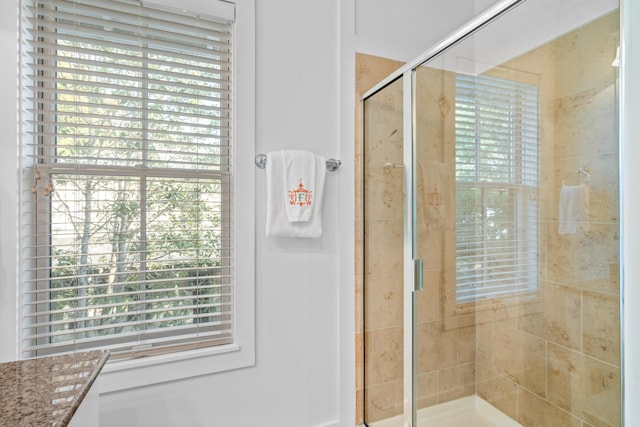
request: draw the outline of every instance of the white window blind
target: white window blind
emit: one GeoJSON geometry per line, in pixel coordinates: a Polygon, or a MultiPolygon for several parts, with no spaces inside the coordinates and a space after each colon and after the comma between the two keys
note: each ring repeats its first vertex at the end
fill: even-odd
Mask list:
{"type": "Polygon", "coordinates": [[[24,278],[23,307],[24,316],[23,347],[26,356],[99,348],[110,349],[115,356],[127,357],[228,343],[233,339],[233,257],[231,125],[232,22],[130,0],[29,0],[27,11],[29,30],[25,36],[30,58],[30,74],[26,75],[30,137],[25,145],[25,188],[32,190],[22,202],[24,278]]]}
{"type": "Polygon", "coordinates": [[[476,76],[458,75],[456,81],[456,259],[457,303],[464,303],[485,299],[514,296],[537,289],[537,232],[538,142],[538,85],[518,82],[490,76],[476,76]]]}

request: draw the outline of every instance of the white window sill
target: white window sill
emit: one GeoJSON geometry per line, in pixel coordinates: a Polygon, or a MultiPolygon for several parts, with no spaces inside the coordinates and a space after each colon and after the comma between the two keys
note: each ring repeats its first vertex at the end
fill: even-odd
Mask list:
{"type": "Polygon", "coordinates": [[[129,360],[107,362],[100,375],[100,394],[109,393],[173,381],[246,367],[253,366],[255,362],[253,353],[237,344],[230,344],[221,346],[142,358],[129,360]]]}

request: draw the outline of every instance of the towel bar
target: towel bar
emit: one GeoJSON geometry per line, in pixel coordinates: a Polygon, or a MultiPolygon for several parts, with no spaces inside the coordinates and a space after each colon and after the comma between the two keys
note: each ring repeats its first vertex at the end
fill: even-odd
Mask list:
{"type": "Polygon", "coordinates": [[[590,182],[591,178],[591,170],[589,167],[585,166],[586,167],[581,167],[577,169],[577,173],[582,179],[583,175],[586,179],[587,183],[590,182]]]}
{"type": "MultiPolygon", "coordinates": [[[[337,170],[341,166],[341,161],[333,158],[326,159],[326,167],[328,171],[333,172],[337,170]]],[[[255,162],[256,166],[262,169],[266,168],[267,156],[264,154],[258,154],[255,158],[255,162]]]]}

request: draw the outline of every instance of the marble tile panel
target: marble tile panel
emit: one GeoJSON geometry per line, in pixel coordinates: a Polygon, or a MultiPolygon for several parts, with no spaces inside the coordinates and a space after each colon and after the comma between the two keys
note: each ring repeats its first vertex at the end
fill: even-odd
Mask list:
{"type": "Polygon", "coordinates": [[[589,223],[589,230],[574,234],[558,234],[558,222],[550,222],[547,229],[546,268],[546,280],[578,287],[610,293],[615,295],[619,294],[619,278],[611,266],[619,264],[619,224],[589,223]]]}
{"type": "Polygon", "coordinates": [[[444,250],[444,233],[440,230],[436,230],[434,231],[423,231],[418,234],[418,241],[416,258],[422,258],[424,262],[424,270],[443,270],[444,250]]]}
{"type": "Polygon", "coordinates": [[[364,292],[364,301],[365,305],[364,316],[364,326],[366,331],[398,327],[402,327],[403,323],[403,275],[400,271],[390,273],[380,273],[368,275],[366,277],[364,292]]]}
{"type": "Polygon", "coordinates": [[[364,249],[363,245],[364,239],[364,221],[360,220],[356,220],[354,223],[355,232],[354,241],[354,269],[356,276],[362,276],[364,272],[363,270],[364,266],[364,249]]]}
{"type": "Polygon", "coordinates": [[[356,53],[355,62],[356,86],[356,91],[358,99],[388,75],[404,64],[403,62],[396,61],[381,57],[360,53],[356,53]]]}
{"type": "MultiPolygon", "coordinates": [[[[380,174],[381,170],[386,162],[402,164],[402,142],[403,138],[402,117],[402,112],[401,105],[385,105],[375,101],[369,101],[366,103],[365,116],[364,141],[363,145],[364,159],[363,165],[364,169],[365,191],[367,187],[368,181],[371,177],[380,174]],[[397,111],[393,108],[399,108],[397,111]]],[[[399,98],[389,101],[395,104],[402,101],[400,96],[399,98]]]]}
{"type": "Polygon", "coordinates": [[[617,150],[618,140],[616,130],[617,117],[616,108],[616,83],[614,79],[609,82],[593,88],[566,97],[555,99],[554,104],[555,111],[554,120],[556,124],[554,131],[554,152],[556,158],[583,156],[613,152],[617,150]]]}
{"type": "Polygon", "coordinates": [[[356,389],[356,405],[355,411],[356,415],[355,422],[356,425],[362,425],[364,422],[364,405],[365,391],[362,389],[356,389]]]}
{"type": "Polygon", "coordinates": [[[518,392],[518,414],[517,421],[525,427],[581,427],[582,424],[580,419],[530,392],[519,387],[518,392]]]}
{"type": "Polygon", "coordinates": [[[618,297],[606,294],[590,291],[583,291],[583,298],[582,321],[582,351],[587,354],[596,358],[620,367],[620,302],[618,297]]]}
{"type": "Polygon", "coordinates": [[[517,419],[517,385],[513,382],[504,378],[480,363],[477,364],[477,394],[489,403],[513,419],[517,419]]]}
{"type": "Polygon", "coordinates": [[[583,90],[615,78],[617,70],[611,66],[618,43],[617,37],[619,30],[619,12],[613,12],[566,35],[557,39],[553,43],[556,64],[556,91],[563,96],[583,90]],[[575,64],[582,64],[577,68],[575,64]]]}
{"type": "Polygon", "coordinates": [[[545,398],[546,390],[546,348],[547,344],[545,340],[511,327],[496,322],[494,326],[494,341],[493,366],[497,373],[540,396],[545,398]]]}
{"type": "Polygon", "coordinates": [[[356,390],[362,390],[365,384],[364,381],[364,333],[356,333],[356,337],[355,341],[356,343],[355,366],[355,376],[356,390]]]}
{"type": "Polygon", "coordinates": [[[418,324],[417,338],[418,342],[417,346],[418,368],[418,373],[423,373],[455,366],[457,362],[457,329],[446,329],[444,321],[433,321],[418,324]]]}
{"type": "Polygon", "coordinates": [[[529,333],[564,346],[579,350],[581,343],[581,290],[575,287],[561,286],[546,282],[542,282],[539,296],[522,300],[519,304],[518,311],[518,328],[529,333]]]}
{"type": "Polygon", "coordinates": [[[447,316],[442,319],[443,321],[444,329],[447,330],[458,330],[460,326],[459,325],[459,320],[458,316],[447,316]]]}
{"type": "Polygon", "coordinates": [[[377,161],[369,165],[365,168],[366,178],[364,186],[364,206],[365,212],[364,216],[366,220],[403,220],[403,205],[404,199],[403,186],[403,169],[392,166],[385,166],[386,162],[396,164],[401,161],[402,153],[399,153],[400,160],[383,158],[379,155],[376,155],[377,161]]]}
{"type": "Polygon", "coordinates": [[[373,364],[374,360],[372,356],[372,348],[373,332],[363,332],[363,348],[364,352],[363,355],[364,359],[363,361],[364,365],[363,369],[364,381],[364,387],[368,388],[374,385],[373,376],[373,364]]]}
{"type": "Polygon", "coordinates": [[[577,352],[551,344],[549,344],[548,359],[548,400],[552,403],[575,415],[596,427],[615,426],[620,426],[620,406],[621,402],[620,383],[620,369],[577,352]]]}
{"type": "Polygon", "coordinates": [[[458,352],[457,357],[458,364],[470,363],[476,361],[476,326],[469,326],[467,327],[458,327],[458,334],[457,338],[458,342],[457,347],[458,352]]]}
{"type": "Polygon", "coordinates": [[[417,395],[418,393],[417,402],[417,408],[423,408],[432,406],[438,403],[438,371],[428,372],[429,373],[419,374],[418,376],[417,395]]]}
{"type": "Polygon", "coordinates": [[[430,232],[446,230],[455,230],[455,163],[448,164],[428,158],[418,161],[416,192],[418,197],[417,208],[417,222],[419,235],[425,232],[430,232]]]}
{"type": "MultiPolygon", "coordinates": [[[[601,52],[594,49],[589,50],[584,48],[566,52],[561,56],[556,56],[555,66],[556,72],[554,78],[555,82],[555,95],[558,97],[569,98],[594,89],[594,88],[615,80],[616,74],[616,69],[610,65],[615,57],[617,45],[612,43],[612,40],[605,40],[601,52]],[[584,64],[578,68],[574,64],[584,64]]],[[[606,39],[608,35],[599,34],[601,39],[606,39]]]]}
{"type": "Polygon", "coordinates": [[[493,358],[494,351],[493,334],[493,322],[486,322],[476,326],[476,359],[478,364],[481,364],[490,369],[493,369],[494,365],[493,358]]]}
{"type": "Polygon", "coordinates": [[[455,134],[454,130],[455,110],[455,74],[432,68],[420,68],[416,74],[416,132],[418,143],[417,154],[420,159],[430,158],[439,161],[446,161],[445,151],[449,147],[447,143],[455,134]]]}
{"type": "Polygon", "coordinates": [[[365,250],[364,254],[365,260],[364,264],[365,274],[399,272],[403,272],[403,222],[394,220],[392,221],[365,221],[365,237],[364,246],[365,250]]]}
{"type": "Polygon", "coordinates": [[[455,269],[446,269],[441,270],[440,291],[440,311],[443,317],[451,317],[460,314],[466,314],[474,312],[473,304],[462,306],[457,304],[456,285],[456,274],[455,269]]]}
{"type": "Polygon", "coordinates": [[[589,181],[588,179],[590,192],[589,197],[589,220],[593,222],[607,222],[618,223],[620,218],[619,211],[619,154],[617,149],[618,141],[615,134],[615,148],[612,152],[589,156],[584,156],[580,159],[582,165],[589,167],[591,177],[589,181]]]}
{"type": "Polygon", "coordinates": [[[489,301],[483,301],[476,303],[476,320],[479,325],[486,322],[499,322],[516,328],[517,322],[517,304],[515,300],[505,300],[497,298],[489,301]]]}
{"type": "MultiPolygon", "coordinates": [[[[548,138],[548,140],[542,140],[540,149],[539,176],[539,186],[537,196],[539,212],[539,221],[557,220],[558,214],[559,185],[561,185],[563,179],[568,183],[572,182],[562,178],[558,181],[559,172],[566,174],[567,179],[571,173],[568,166],[557,166],[555,157],[552,150],[547,146],[552,146],[553,142],[553,138],[548,138]]],[[[570,177],[575,179],[575,176],[570,177]]]]}
{"type": "Polygon", "coordinates": [[[403,385],[401,380],[400,380],[369,387],[365,390],[364,409],[364,416],[365,422],[370,423],[392,417],[401,414],[403,409],[403,385]]]}
{"type": "Polygon", "coordinates": [[[457,315],[459,327],[462,328],[474,326],[476,326],[476,316],[474,311],[467,313],[461,313],[457,315]]]}
{"type": "Polygon", "coordinates": [[[369,353],[365,353],[365,357],[370,363],[370,374],[366,379],[367,384],[377,384],[399,380],[403,378],[403,328],[388,328],[390,329],[376,330],[366,334],[371,337],[371,345],[369,353]]]}
{"type": "Polygon", "coordinates": [[[364,332],[364,277],[360,274],[355,275],[355,302],[354,300],[355,308],[355,327],[356,333],[360,333],[364,332]]]}
{"type": "Polygon", "coordinates": [[[438,391],[438,402],[441,403],[449,401],[474,394],[476,386],[475,377],[476,379],[476,370],[475,363],[467,363],[469,364],[459,365],[439,371],[438,391]]]}
{"type": "MultiPolygon", "coordinates": [[[[402,185],[402,168],[385,167],[386,162],[394,165],[403,163],[403,153],[402,148],[403,136],[401,95],[398,99],[392,99],[388,101],[397,105],[387,105],[379,103],[378,99],[366,102],[363,151],[364,155],[363,164],[363,172],[364,180],[363,189],[366,204],[367,199],[375,200],[376,195],[380,197],[385,196],[385,203],[390,204],[389,198],[395,192],[402,194],[403,187],[396,188],[398,184],[402,185]]],[[[365,205],[366,215],[375,215],[379,212],[368,210],[369,206],[365,205]]],[[[379,206],[373,204],[374,208],[379,206]]]]}
{"type": "MultiPolygon", "coordinates": [[[[446,229],[443,234],[443,255],[444,259],[443,267],[444,271],[453,275],[449,278],[455,283],[456,261],[456,255],[457,251],[456,244],[456,235],[455,226],[452,227],[454,228],[446,229]]],[[[455,214],[452,214],[451,217],[455,219],[455,214]]]]}
{"type": "MultiPolygon", "coordinates": [[[[357,221],[362,221],[363,219],[364,208],[363,201],[364,201],[363,194],[364,183],[363,182],[363,171],[362,154],[357,154],[354,163],[354,199],[354,219],[357,221]]],[[[355,150],[360,150],[357,146],[355,150]]]]}
{"type": "MultiPolygon", "coordinates": [[[[359,100],[363,94],[388,74],[403,64],[399,62],[363,54],[356,54],[356,103],[355,107],[356,131],[355,151],[356,207],[356,254],[355,259],[356,283],[356,317],[363,324],[363,258],[365,254],[363,239],[364,235],[363,210],[363,184],[362,179],[365,158],[371,174],[383,159],[382,155],[386,153],[396,156],[401,139],[397,139],[402,133],[390,139],[383,133],[377,137],[377,147],[373,147],[367,138],[367,155],[363,157],[362,124],[362,105],[359,100]],[[378,148],[375,152],[370,148],[378,148]]],[[[371,332],[363,335],[356,333],[356,351],[361,359],[366,352],[366,360],[356,359],[356,370],[361,372],[366,368],[366,404],[364,390],[356,391],[356,424],[362,424],[365,420],[366,407],[366,420],[370,422],[399,414],[402,410],[402,380],[370,387],[373,383],[373,345],[371,332]],[[361,369],[360,364],[367,365],[361,369]]],[[[371,120],[380,116],[381,111],[396,110],[401,111],[401,86],[394,85],[384,99],[378,98],[367,107],[368,117],[368,135],[373,137],[373,131],[378,131],[379,124],[371,120]]],[[[401,121],[401,115],[394,113],[381,122],[382,126],[395,129],[401,121]]],[[[368,217],[387,218],[391,212],[395,216],[395,210],[380,211],[379,206],[368,211],[368,217]]],[[[380,259],[370,258],[373,253],[378,257],[385,257],[371,246],[367,253],[370,272],[380,259]]],[[[384,228],[373,233],[372,225],[368,224],[368,229],[372,232],[369,240],[385,234],[384,228]]],[[[402,238],[400,234],[399,246],[391,246],[391,253],[400,254],[401,264],[402,238]]],[[[381,176],[377,191],[384,191],[385,176],[381,176]]],[[[397,269],[398,258],[383,266],[397,269]]],[[[371,190],[366,200],[376,200],[375,194],[371,190]]],[[[385,200],[389,204],[395,204],[395,200],[385,200]]],[[[383,243],[377,240],[376,245],[383,243]]],[[[362,331],[362,326],[356,331],[362,331]]]]}

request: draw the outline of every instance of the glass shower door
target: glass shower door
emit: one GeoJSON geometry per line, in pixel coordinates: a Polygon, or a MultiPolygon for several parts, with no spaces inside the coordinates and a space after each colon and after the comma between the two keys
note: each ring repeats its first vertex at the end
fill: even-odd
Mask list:
{"type": "Polygon", "coordinates": [[[431,426],[427,409],[449,401],[487,403],[522,426],[590,425],[617,426],[621,424],[619,313],[618,100],[617,69],[614,62],[619,34],[618,2],[548,2],[528,0],[437,56],[413,69],[412,103],[414,208],[414,258],[423,259],[424,289],[413,292],[414,319],[413,426],[431,426]]]}
{"type": "Polygon", "coordinates": [[[460,41],[402,69],[365,97],[363,124],[363,349],[363,418],[368,427],[433,427],[445,418],[450,425],[621,426],[619,159],[618,122],[619,86],[616,59],[620,29],[617,0],[561,1],[528,0],[510,3],[510,9],[480,26],[474,34],[459,32],[460,41]],[[469,419],[455,424],[462,411],[465,417],[492,415],[491,425],[469,419]],[[481,414],[467,413],[481,407],[481,414]]]}
{"type": "MultiPolygon", "coordinates": [[[[415,291],[413,296],[414,302],[414,406],[416,410],[475,394],[476,359],[475,355],[476,335],[475,321],[472,308],[458,306],[456,299],[456,216],[456,160],[455,143],[456,73],[429,65],[420,67],[414,71],[414,127],[415,143],[413,152],[414,210],[414,258],[423,260],[422,289],[415,291]]],[[[421,425],[419,416],[416,423],[412,425],[421,425]]]]}

